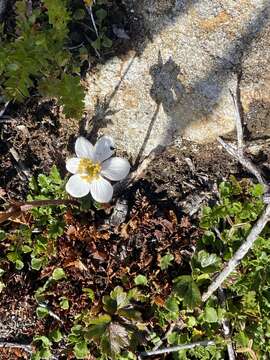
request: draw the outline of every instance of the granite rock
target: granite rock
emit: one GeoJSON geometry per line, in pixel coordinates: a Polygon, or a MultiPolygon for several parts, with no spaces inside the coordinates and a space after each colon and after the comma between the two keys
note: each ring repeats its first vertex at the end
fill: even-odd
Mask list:
{"type": "MultiPolygon", "coordinates": [[[[167,145],[183,138],[201,143],[213,141],[217,136],[226,134],[234,129],[234,109],[228,90],[235,91],[237,78],[239,78],[242,101],[247,123],[252,127],[258,121],[269,131],[270,97],[270,26],[269,22],[270,4],[267,0],[145,0],[139,1],[125,0],[128,11],[138,20],[138,32],[142,32],[140,39],[126,54],[112,59],[87,75],[87,92],[85,103],[93,135],[109,134],[115,138],[117,146],[135,159],[149,152],[159,144],[167,145]]],[[[130,39],[134,34],[129,34],[130,39]]]]}

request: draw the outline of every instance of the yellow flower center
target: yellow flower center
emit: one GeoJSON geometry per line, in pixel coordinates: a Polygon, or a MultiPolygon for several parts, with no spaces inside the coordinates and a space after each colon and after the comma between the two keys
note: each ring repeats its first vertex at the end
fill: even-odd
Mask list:
{"type": "Polygon", "coordinates": [[[94,1],[95,0],[84,0],[84,3],[88,6],[92,6],[94,1]]]}
{"type": "Polygon", "coordinates": [[[101,166],[99,163],[95,163],[91,160],[86,158],[84,158],[80,160],[78,168],[78,172],[81,176],[81,178],[89,182],[97,178],[98,178],[99,175],[101,170],[101,166]]]}

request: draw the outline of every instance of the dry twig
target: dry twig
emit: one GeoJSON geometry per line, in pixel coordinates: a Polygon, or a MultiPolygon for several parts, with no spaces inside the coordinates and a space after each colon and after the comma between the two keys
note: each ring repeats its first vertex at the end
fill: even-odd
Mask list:
{"type": "Polygon", "coordinates": [[[32,349],[31,345],[20,344],[18,343],[4,342],[0,342],[0,348],[19,348],[26,352],[30,354],[32,354],[32,349]]]}
{"type": "Polygon", "coordinates": [[[225,267],[222,271],[210,285],[207,290],[202,296],[202,301],[205,302],[221,285],[229,275],[233,272],[240,262],[249,251],[269,220],[270,220],[270,204],[268,204],[262,215],[253,227],[248,236],[246,240],[240,247],[229,261],[225,267]]]}
{"type": "Polygon", "coordinates": [[[215,345],[215,342],[211,340],[204,340],[206,341],[193,342],[195,343],[180,345],[176,346],[167,348],[165,348],[153,351],[143,352],[139,354],[142,356],[150,356],[168,353],[174,352],[186,349],[192,349],[199,346],[208,346],[215,345]]]}
{"type": "MultiPolygon", "coordinates": [[[[226,265],[222,271],[210,285],[207,290],[202,296],[202,301],[205,302],[221,285],[229,275],[233,272],[240,262],[249,251],[269,220],[270,220],[270,204],[268,204],[263,213],[256,223],[253,227],[244,243],[240,247],[226,265]]],[[[236,124],[237,135],[238,143],[237,149],[231,145],[230,145],[225,142],[220,137],[218,140],[228,152],[230,154],[234,157],[256,177],[259,182],[264,185],[266,190],[269,188],[266,182],[260,172],[257,168],[249,159],[245,158],[243,147],[244,149],[243,135],[242,124],[239,106],[238,107],[239,99],[235,99],[235,96],[231,93],[234,102],[236,114],[235,118],[236,124]]]]}
{"type": "Polygon", "coordinates": [[[224,147],[226,151],[242,164],[246,168],[257,178],[258,182],[263,184],[267,191],[268,187],[266,182],[260,172],[258,168],[246,157],[245,158],[244,150],[243,129],[240,110],[239,105],[240,99],[235,97],[231,91],[230,93],[234,104],[235,112],[235,120],[237,135],[237,149],[232,145],[228,144],[222,139],[219,136],[218,139],[219,143],[224,147]]]}

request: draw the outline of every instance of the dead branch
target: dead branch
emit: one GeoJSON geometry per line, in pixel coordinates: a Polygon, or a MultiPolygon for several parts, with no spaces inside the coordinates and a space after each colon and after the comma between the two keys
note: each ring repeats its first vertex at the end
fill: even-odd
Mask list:
{"type": "Polygon", "coordinates": [[[225,148],[226,151],[242,164],[242,166],[246,168],[257,178],[258,182],[264,185],[266,191],[268,190],[268,186],[259,169],[245,156],[244,151],[243,128],[240,110],[239,103],[240,103],[239,92],[239,83],[238,81],[237,86],[236,96],[230,91],[235,110],[235,120],[237,136],[237,148],[231,145],[226,143],[224,140],[219,137],[217,139],[221,145],[225,148]]]}
{"type": "Polygon", "coordinates": [[[29,169],[27,169],[25,165],[20,158],[20,157],[18,153],[13,146],[12,148],[11,146],[10,152],[12,156],[16,162],[16,164],[15,166],[18,172],[18,174],[20,174],[22,173],[27,180],[31,175],[31,173],[29,169]]]}
{"type": "Polygon", "coordinates": [[[176,346],[167,348],[165,348],[153,351],[143,352],[139,354],[142,356],[150,356],[168,353],[175,352],[181,350],[188,349],[192,349],[199,346],[208,346],[215,345],[215,342],[211,340],[204,340],[206,341],[193,342],[195,343],[180,345],[176,346]]]}
{"type": "Polygon", "coordinates": [[[20,344],[18,343],[4,342],[0,342],[0,348],[19,348],[26,352],[30,354],[32,354],[32,349],[31,345],[20,344]]]}
{"type": "Polygon", "coordinates": [[[242,153],[238,151],[235,147],[227,143],[222,139],[219,136],[217,139],[220,144],[225,148],[225,150],[237,160],[241,163],[241,165],[247,169],[257,178],[258,182],[264,186],[266,191],[268,188],[268,186],[266,182],[261,174],[259,170],[248,158],[244,157],[242,153]]]}
{"type": "MultiPolygon", "coordinates": [[[[237,251],[233,257],[229,261],[222,271],[210,285],[207,290],[202,296],[202,301],[205,302],[221,285],[225,280],[235,269],[243,258],[248,252],[264,228],[267,223],[270,219],[270,205],[267,199],[269,198],[266,193],[264,197],[265,202],[268,203],[263,213],[250,232],[247,238],[237,251]]],[[[234,95],[231,93],[233,100],[236,114],[235,118],[237,135],[238,143],[236,148],[233,146],[228,144],[219,137],[218,140],[229,154],[230,154],[234,157],[257,178],[258,182],[264,185],[266,192],[269,188],[269,187],[260,172],[257,168],[250,160],[246,158],[243,150],[244,146],[243,137],[243,131],[240,110],[238,105],[240,101],[239,97],[236,99],[234,95]]],[[[240,92],[237,92],[238,97],[240,92]]]]}
{"type": "MultiPolygon", "coordinates": [[[[225,319],[224,318],[221,322],[223,329],[224,338],[227,339],[228,339],[227,348],[227,349],[229,360],[235,360],[235,354],[234,349],[232,344],[231,335],[230,323],[229,320],[225,319]]],[[[218,297],[220,301],[222,307],[225,308],[226,300],[226,298],[225,293],[223,288],[219,288],[218,291],[218,297]]]]}
{"type": "Polygon", "coordinates": [[[240,262],[249,251],[269,220],[270,220],[270,204],[268,204],[263,213],[252,229],[247,237],[246,241],[241,245],[234,255],[228,262],[224,269],[222,271],[210,285],[207,290],[202,296],[202,300],[203,302],[207,301],[210,296],[217,290],[229,275],[233,272],[240,262]]]}

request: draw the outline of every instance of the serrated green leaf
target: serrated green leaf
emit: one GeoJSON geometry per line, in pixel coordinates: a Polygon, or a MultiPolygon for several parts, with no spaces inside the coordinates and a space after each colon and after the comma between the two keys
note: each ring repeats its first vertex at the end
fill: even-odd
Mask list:
{"type": "Polygon", "coordinates": [[[263,185],[261,184],[253,184],[250,188],[249,190],[251,195],[255,197],[260,197],[264,195],[265,190],[263,185]]]}
{"type": "Polygon", "coordinates": [[[175,285],[174,289],[176,294],[183,299],[183,305],[191,309],[195,308],[197,306],[201,303],[201,295],[199,290],[197,286],[193,280],[191,276],[185,275],[179,277],[174,280],[175,284],[175,285]]]}
{"type": "Polygon", "coordinates": [[[159,265],[161,269],[161,270],[165,270],[166,269],[170,266],[172,265],[172,261],[174,260],[174,256],[171,254],[169,253],[164,256],[162,257],[161,258],[159,262],[159,265]]]}
{"type": "Polygon", "coordinates": [[[138,285],[147,286],[148,282],[147,277],[143,275],[139,274],[141,275],[137,275],[134,280],[135,285],[140,286],[138,285]]]}

